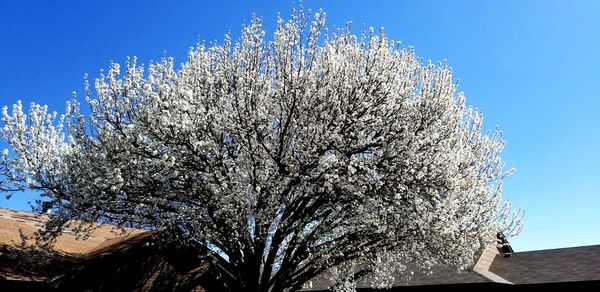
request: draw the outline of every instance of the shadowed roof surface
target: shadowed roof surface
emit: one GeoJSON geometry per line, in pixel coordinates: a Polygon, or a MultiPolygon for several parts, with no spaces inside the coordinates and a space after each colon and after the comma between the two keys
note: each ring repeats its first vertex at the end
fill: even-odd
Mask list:
{"type": "MultiPolygon", "coordinates": [[[[424,271],[413,264],[408,263],[406,271],[413,271],[413,274],[408,281],[405,276],[399,274],[395,276],[394,287],[403,286],[421,286],[438,285],[461,284],[490,283],[491,281],[471,270],[467,270],[460,272],[448,266],[442,265],[433,267],[428,271],[424,271]]],[[[318,277],[318,278],[312,280],[312,288],[304,290],[306,291],[315,290],[319,291],[328,289],[331,284],[327,279],[318,277]]],[[[364,281],[357,281],[357,288],[370,288],[370,285],[364,281]]]]}
{"type": "MultiPolygon", "coordinates": [[[[21,246],[21,233],[29,237],[42,226],[49,216],[0,208],[0,286],[12,283],[5,280],[19,281],[18,285],[36,282],[40,288],[61,288],[103,287],[102,291],[111,291],[119,288],[172,290],[221,291],[223,287],[214,280],[219,277],[195,248],[168,244],[163,246],[155,245],[152,235],[156,232],[130,229],[128,235],[124,235],[110,225],[100,225],[86,240],[78,239],[69,228],[57,239],[54,249],[47,254],[21,246]],[[47,257],[45,261],[40,262],[42,255],[47,257]]],[[[600,285],[600,245],[513,253],[509,258],[501,254],[491,255],[489,271],[516,285],[544,287],[550,283],[564,283],[566,288],[578,283],[584,283],[583,287],[600,285]]],[[[437,266],[427,273],[409,263],[406,271],[415,271],[410,281],[398,274],[392,290],[399,289],[452,285],[458,287],[507,287],[503,284],[495,283],[473,270],[459,272],[447,266],[437,266]]],[[[330,282],[321,278],[313,280],[312,290],[326,290],[330,282]]],[[[363,281],[358,281],[357,286],[365,291],[371,291],[363,281]]]]}
{"type": "Polygon", "coordinates": [[[580,281],[591,281],[600,279],[600,245],[567,248],[522,252],[518,252],[509,257],[503,257],[501,254],[496,256],[490,268],[492,272],[515,284],[525,284],[580,281]]]}

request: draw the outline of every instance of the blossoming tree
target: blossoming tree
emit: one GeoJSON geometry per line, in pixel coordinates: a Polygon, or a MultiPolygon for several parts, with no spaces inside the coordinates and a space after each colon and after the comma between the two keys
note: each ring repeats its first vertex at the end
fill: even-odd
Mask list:
{"type": "Polygon", "coordinates": [[[319,275],[329,277],[337,290],[351,290],[356,279],[366,279],[375,287],[389,287],[410,261],[422,265],[442,263],[464,268],[472,262],[476,253],[494,240],[496,234],[510,219],[499,205],[502,178],[507,174],[498,154],[504,146],[499,133],[482,132],[482,115],[466,105],[463,94],[457,92],[449,66],[422,63],[412,51],[371,30],[356,37],[349,28],[329,30],[324,28],[325,14],[320,11],[309,18],[301,10],[286,21],[279,19],[272,39],[266,40],[258,17],[243,28],[240,39],[233,42],[228,35],[222,44],[201,44],[189,51],[188,60],[177,69],[171,58],[145,67],[130,59],[123,68],[115,63],[95,80],[95,93],[86,86],[85,101],[89,107],[82,107],[75,97],[68,103],[64,115],[49,112],[46,106],[32,104],[27,114],[19,102],[9,110],[4,106],[1,136],[11,148],[1,156],[2,191],[37,190],[54,211],[45,233],[58,234],[67,220],[90,223],[98,222],[164,231],[171,239],[197,243],[223,274],[229,275],[230,290],[263,291],[297,290],[319,275]]]}

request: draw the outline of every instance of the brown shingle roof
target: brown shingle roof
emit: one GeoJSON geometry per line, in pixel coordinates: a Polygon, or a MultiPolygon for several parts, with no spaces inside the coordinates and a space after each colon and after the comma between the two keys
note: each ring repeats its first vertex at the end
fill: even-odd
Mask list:
{"type": "Polygon", "coordinates": [[[509,257],[503,257],[501,254],[496,256],[489,270],[515,284],[525,284],[582,281],[596,281],[600,280],[600,245],[593,246],[586,246],[545,250],[522,252],[518,252],[509,257]]]}
{"type": "MultiPolygon", "coordinates": [[[[69,230],[58,238],[53,250],[46,254],[38,250],[20,249],[21,231],[25,236],[29,236],[42,227],[48,216],[0,208],[0,288],[5,287],[7,280],[38,281],[43,284],[45,280],[54,279],[52,285],[59,288],[92,287],[102,286],[107,291],[125,287],[143,289],[147,288],[184,289],[207,287],[216,287],[215,277],[205,258],[197,256],[203,253],[195,247],[168,245],[159,248],[153,244],[152,232],[140,230],[130,230],[130,234],[126,236],[117,232],[109,225],[101,225],[85,240],[79,239],[69,230]],[[48,258],[43,262],[38,262],[42,255],[48,258]]],[[[505,257],[501,254],[490,257],[489,271],[517,285],[522,285],[545,283],[585,283],[600,284],[600,245],[515,253],[510,257],[505,257]]],[[[399,276],[394,286],[400,289],[442,285],[470,285],[490,287],[497,284],[471,270],[460,273],[449,267],[437,266],[429,273],[416,272],[408,283],[399,276]]],[[[327,281],[314,281],[313,290],[327,288],[327,281]]],[[[419,271],[413,266],[409,265],[408,270],[419,271]]],[[[222,289],[216,288],[207,290],[218,291],[222,289]]],[[[359,282],[359,287],[366,287],[359,282]]]]}
{"type": "MultiPolygon", "coordinates": [[[[408,281],[405,276],[399,274],[395,276],[394,288],[395,287],[441,285],[460,284],[473,284],[487,283],[492,282],[471,270],[467,270],[460,272],[448,266],[444,265],[435,266],[429,270],[424,270],[411,263],[406,264],[408,272],[413,271],[413,274],[408,281]]],[[[328,280],[320,277],[312,280],[312,288],[305,290],[309,291],[311,290],[320,291],[327,290],[331,284],[328,280]]],[[[370,288],[369,284],[359,280],[357,283],[357,288],[370,288]]]]}
{"type": "MultiPolygon", "coordinates": [[[[204,291],[204,287],[214,285],[211,281],[213,276],[210,272],[210,265],[196,248],[191,248],[155,241],[153,237],[154,232],[147,232],[142,234],[132,235],[125,239],[99,249],[83,256],[70,268],[50,282],[50,286],[61,291],[192,291],[204,291]]],[[[215,289],[211,291],[219,291],[223,289],[215,289]]]]}
{"type": "Polygon", "coordinates": [[[32,286],[37,290],[46,290],[57,289],[61,291],[203,291],[208,287],[213,291],[223,290],[219,283],[215,281],[216,275],[212,272],[211,265],[196,246],[187,247],[155,240],[156,231],[130,230],[124,235],[110,225],[98,225],[86,240],[79,239],[69,230],[58,238],[52,250],[39,249],[31,245],[21,245],[21,233],[29,237],[42,227],[48,216],[27,212],[4,209],[0,208],[0,290],[7,289],[14,290],[32,286]],[[34,287],[30,283],[38,283],[34,287]]]}
{"type": "MultiPolygon", "coordinates": [[[[42,227],[45,221],[48,220],[48,215],[36,214],[29,212],[0,208],[0,244],[14,246],[21,243],[21,233],[27,237],[32,237],[33,234],[42,227]]],[[[77,255],[86,254],[98,248],[108,242],[113,242],[124,237],[113,226],[107,225],[98,225],[98,228],[93,231],[85,240],[77,238],[73,231],[67,228],[63,234],[57,238],[56,242],[53,248],[55,251],[77,255]]],[[[143,232],[143,230],[127,230],[132,234],[137,234],[143,232]]]]}
{"type": "Polygon", "coordinates": [[[439,285],[465,283],[481,283],[490,282],[489,280],[476,273],[471,270],[460,271],[444,265],[440,265],[432,268],[430,272],[424,272],[417,270],[411,278],[410,282],[402,281],[396,281],[394,286],[402,286],[433,285],[439,285]]]}
{"type": "Polygon", "coordinates": [[[51,250],[39,249],[35,245],[34,233],[40,229],[48,219],[48,215],[0,208],[0,280],[43,281],[60,273],[63,269],[77,261],[80,257],[111,244],[124,240],[131,236],[145,232],[141,230],[126,230],[130,234],[125,236],[110,225],[97,225],[95,230],[85,239],[78,238],[68,227],[64,233],[57,238],[51,250]]]}

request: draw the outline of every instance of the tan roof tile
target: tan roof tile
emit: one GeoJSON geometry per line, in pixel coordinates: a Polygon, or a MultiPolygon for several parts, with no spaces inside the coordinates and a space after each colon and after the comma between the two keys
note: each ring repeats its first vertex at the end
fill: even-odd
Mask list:
{"type": "MultiPolygon", "coordinates": [[[[32,237],[35,232],[43,227],[44,222],[49,219],[47,215],[39,214],[35,214],[30,212],[13,210],[0,208],[0,244],[11,245],[19,245],[22,241],[21,234],[27,237],[32,237]]],[[[110,225],[100,225],[85,239],[78,238],[72,231],[67,228],[63,234],[58,237],[53,247],[57,251],[72,254],[85,254],[109,243],[113,243],[118,241],[125,236],[110,225]]],[[[129,229],[128,234],[137,234],[145,231],[139,230],[129,229]]]]}

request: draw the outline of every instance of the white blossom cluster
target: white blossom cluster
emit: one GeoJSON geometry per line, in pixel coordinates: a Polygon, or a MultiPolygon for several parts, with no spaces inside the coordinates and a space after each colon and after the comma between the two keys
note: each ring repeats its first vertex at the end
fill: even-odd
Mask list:
{"type": "Polygon", "coordinates": [[[482,113],[465,105],[464,94],[457,92],[450,68],[445,64],[424,64],[413,52],[372,29],[356,37],[350,28],[327,30],[323,11],[312,15],[294,11],[288,21],[279,18],[272,40],[266,40],[260,19],[253,17],[236,42],[227,36],[222,44],[200,44],[189,51],[188,59],[177,70],[171,58],[143,67],[133,58],[122,67],[115,63],[95,80],[95,94],[88,86],[84,97],[89,110],[74,97],[61,117],[34,103],[26,114],[20,103],[3,110],[1,137],[12,147],[2,152],[2,191],[39,190],[55,211],[48,232],[58,233],[66,218],[166,231],[174,240],[191,241],[206,247],[217,268],[231,278],[227,284],[232,290],[277,291],[296,290],[318,275],[329,275],[337,290],[354,290],[356,280],[370,281],[375,288],[389,287],[395,282],[394,273],[407,272],[403,262],[416,262],[424,266],[443,263],[463,268],[471,264],[477,252],[493,241],[502,227],[518,228],[505,211],[497,221],[502,179],[507,173],[499,156],[504,144],[499,133],[482,132],[482,113]]]}

